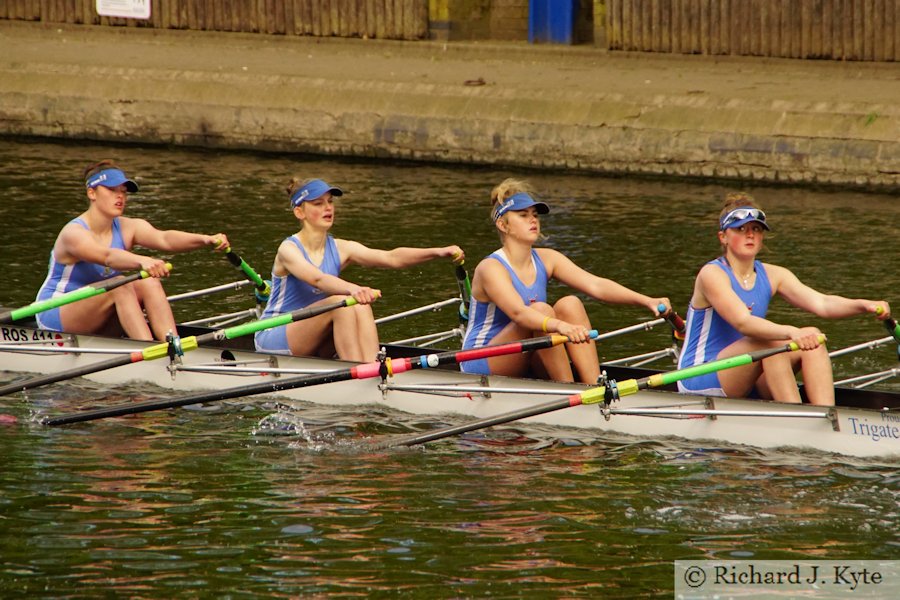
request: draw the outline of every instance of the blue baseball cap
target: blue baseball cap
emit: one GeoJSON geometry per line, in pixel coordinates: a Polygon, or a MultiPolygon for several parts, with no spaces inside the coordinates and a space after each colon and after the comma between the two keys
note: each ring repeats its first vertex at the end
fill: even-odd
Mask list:
{"type": "Polygon", "coordinates": [[[112,188],[124,184],[128,192],[133,193],[138,191],[139,187],[134,181],[128,178],[122,170],[115,168],[106,168],[88,177],[86,181],[86,187],[92,189],[102,185],[103,187],[112,188]]]}
{"type": "Polygon", "coordinates": [[[502,202],[494,209],[493,220],[497,221],[501,216],[507,212],[524,210],[533,206],[536,207],[538,214],[546,214],[550,212],[549,206],[543,202],[535,201],[527,192],[519,192],[509,197],[502,202]]]}
{"type": "Polygon", "coordinates": [[[290,200],[292,207],[296,207],[306,201],[316,200],[325,194],[330,192],[334,196],[342,196],[343,192],[340,188],[332,186],[320,179],[313,179],[295,191],[290,200]]]}

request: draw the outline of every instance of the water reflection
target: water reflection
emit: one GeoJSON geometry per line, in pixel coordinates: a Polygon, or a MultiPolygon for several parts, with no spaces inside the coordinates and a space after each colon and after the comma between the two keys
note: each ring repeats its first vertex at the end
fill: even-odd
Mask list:
{"type": "MultiPolygon", "coordinates": [[[[117,596],[283,595],[404,595],[424,597],[667,595],[672,589],[672,560],[687,558],[895,558],[900,544],[900,475],[897,465],[805,453],[707,447],[676,440],[645,440],[519,424],[415,449],[373,451],[369,440],[436,427],[438,422],[375,407],[355,410],[297,404],[285,405],[266,397],[217,404],[210,410],[176,410],[50,430],[34,422],[41,415],[165,394],[144,386],[113,389],[79,380],[2,399],[1,411],[19,419],[0,428],[4,468],[0,475],[0,590],[29,595],[76,596],[93,589],[117,596]]],[[[507,170],[335,161],[321,158],[0,141],[0,187],[8,201],[0,204],[6,304],[29,303],[42,279],[50,244],[59,229],[84,203],[77,176],[88,158],[116,157],[143,185],[128,213],[171,227],[224,229],[247,261],[265,273],[289,222],[280,187],[294,173],[324,175],[346,189],[335,231],[375,246],[463,243],[473,263],[498,245],[488,222],[488,192],[507,170]]],[[[684,312],[694,274],[717,250],[713,224],[724,187],[548,173],[518,173],[544,192],[555,208],[546,225],[549,241],[587,269],[669,297],[684,312]]],[[[887,196],[774,188],[750,188],[770,213],[776,230],[768,255],[823,291],[891,298],[898,285],[889,260],[898,255],[897,200],[887,196]]],[[[349,272],[386,291],[379,317],[456,294],[451,267],[428,264],[403,272],[349,272]]],[[[200,251],[179,257],[168,291],[179,293],[236,279],[232,266],[200,251]]],[[[883,336],[883,330],[865,319],[820,323],[835,348],[883,336]]],[[[176,304],[180,318],[247,308],[248,294],[239,292],[176,304]]],[[[392,339],[456,325],[456,314],[447,310],[388,325],[382,337],[392,339]]],[[[658,330],[609,341],[600,351],[609,358],[668,346],[668,333],[658,330]]],[[[839,376],[895,366],[896,349],[882,348],[838,359],[839,376]]],[[[593,304],[590,316],[601,329],[624,327],[642,318],[640,311],[593,304]]],[[[794,322],[797,313],[782,303],[773,308],[774,318],[794,322]]]]}

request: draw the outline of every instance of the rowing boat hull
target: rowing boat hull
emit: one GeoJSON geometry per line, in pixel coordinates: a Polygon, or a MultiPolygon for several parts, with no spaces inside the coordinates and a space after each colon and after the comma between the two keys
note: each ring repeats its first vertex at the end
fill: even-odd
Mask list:
{"type": "MultiPolygon", "coordinates": [[[[880,400],[873,406],[888,406],[893,410],[840,406],[830,409],[751,400],[685,396],[669,391],[645,390],[614,403],[607,414],[596,405],[577,406],[533,417],[526,420],[558,427],[621,433],[646,438],[678,437],[692,440],[724,442],[764,448],[791,446],[862,457],[900,457],[900,414],[897,394],[883,394],[890,404],[880,400]],[[641,414],[622,414],[623,409],[641,414]]],[[[454,413],[482,418],[517,410],[555,398],[583,391],[587,386],[494,376],[483,378],[445,369],[412,370],[389,378],[385,383],[378,379],[351,380],[272,393],[293,400],[343,406],[375,404],[414,414],[433,415],[454,413]],[[485,386],[495,391],[484,394],[485,386]]],[[[179,392],[228,388],[308,373],[316,373],[350,367],[353,363],[315,358],[274,356],[236,349],[201,347],[184,355],[178,368],[172,368],[167,360],[144,361],[88,375],[88,379],[110,386],[144,382],[179,392]]],[[[107,351],[132,352],[146,346],[140,342],[95,336],[50,333],[24,326],[1,326],[0,331],[0,370],[33,374],[56,373],[109,358],[107,351]],[[37,348],[58,348],[54,352],[37,348]]],[[[856,396],[870,393],[855,391],[856,396]]]]}

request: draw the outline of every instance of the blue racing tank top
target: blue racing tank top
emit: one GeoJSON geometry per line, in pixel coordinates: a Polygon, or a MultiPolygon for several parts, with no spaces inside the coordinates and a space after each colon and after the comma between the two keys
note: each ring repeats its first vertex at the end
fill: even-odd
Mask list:
{"type": "MultiPolygon", "coordinates": [[[[463,349],[479,348],[490,344],[494,337],[512,320],[492,302],[479,302],[473,295],[470,299],[469,314],[469,321],[463,343],[463,349]]],[[[523,283],[509,264],[502,249],[494,252],[485,258],[498,260],[507,270],[515,289],[523,301],[527,305],[537,302],[546,302],[548,277],[545,266],[536,251],[532,249],[532,259],[536,273],[535,281],[529,286],[523,283]]],[[[468,361],[461,363],[461,370],[468,373],[489,374],[486,358],[475,361],[468,361]]]]}
{"type": "MultiPolygon", "coordinates": [[[[293,311],[310,305],[330,295],[297,278],[290,274],[283,276],[275,276],[273,271],[271,294],[261,318],[266,318],[293,311]]],[[[339,277],[341,270],[341,263],[336,244],[332,236],[328,235],[326,239],[324,256],[321,265],[315,265],[324,273],[339,277]]],[[[301,242],[294,235],[285,239],[297,247],[307,261],[313,264],[301,242]]]]}
{"type": "MultiPolygon", "coordinates": [[[[68,265],[57,262],[54,253],[51,249],[48,270],[48,274],[37,294],[36,301],[43,301],[120,274],[120,272],[105,266],[94,263],[79,261],[68,265]]],[[[46,329],[61,330],[59,308],[39,313],[36,317],[39,326],[46,329]]],[[[118,249],[127,250],[122,236],[120,223],[118,218],[114,218],[112,224],[112,239],[108,247],[118,249]]],[[[87,223],[79,217],[68,222],[77,224],[89,230],[87,223]]]]}
{"type": "MultiPolygon", "coordinates": [[[[721,317],[711,306],[700,310],[689,305],[687,314],[685,343],[679,359],[678,369],[680,369],[715,360],[721,350],[741,338],[742,334],[721,317]]],[[[760,261],[754,261],[754,269],[757,275],[753,288],[746,290],[740,284],[731,267],[722,256],[706,264],[713,264],[721,268],[728,274],[732,288],[753,315],[762,318],[766,316],[773,292],[766,270],[760,261]]],[[[680,391],[697,394],[722,395],[717,372],[679,382],[680,391]]]]}

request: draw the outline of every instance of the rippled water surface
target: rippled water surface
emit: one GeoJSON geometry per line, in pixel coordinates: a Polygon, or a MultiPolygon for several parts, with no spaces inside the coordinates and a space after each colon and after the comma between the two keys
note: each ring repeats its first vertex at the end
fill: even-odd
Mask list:
{"type": "MultiPolygon", "coordinates": [[[[349,409],[257,398],[53,429],[39,426],[35,417],[172,393],[149,387],[112,387],[79,380],[0,399],[0,595],[48,597],[312,597],[330,594],[346,597],[670,597],[674,559],[756,558],[892,559],[900,555],[900,469],[893,461],[861,461],[819,453],[702,446],[679,440],[641,440],[517,424],[409,450],[371,450],[370,440],[463,421],[463,417],[429,420],[373,406],[349,409]]],[[[44,276],[49,247],[59,228],[85,205],[78,169],[93,158],[116,157],[141,184],[127,211],[164,227],[227,232],[235,249],[261,272],[268,272],[277,242],[294,230],[281,188],[290,175],[320,176],[345,188],[334,233],[380,247],[460,243],[473,265],[498,243],[487,222],[489,188],[511,173],[531,180],[554,208],[544,222],[549,241],[588,269],[671,299],[684,314],[695,269],[717,253],[713,224],[724,186],[610,179],[578,175],[324,160],[316,158],[83,145],[0,140],[0,175],[4,306],[29,303],[44,276]]],[[[768,211],[775,230],[768,259],[788,266],[815,288],[853,296],[895,298],[900,204],[886,195],[749,187],[768,211]]],[[[376,311],[379,317],[455,295],[456,287],[449,264],[430,263],[403,272],[350,270],[347,277],[381,288],[385,294],[376,311]]],[[[237,279],[234,269],[217,255],[203,251],[174,257],[170,293],[184,292],[237,279]]],[[[781,302],[773,310],[774,318],[822,326],[834,349],[885,335],[869,318],[832,322],[807,319],[781,302]]],[[[181,319],[247,308],[251,302],[247,289],[175,304],[181,319]]],[[[897,366],[896,346],[861,352],[834,361],[838,377],[897,366]]],[[[455,312],[446,310],[385,325],[384,340],[455,327],[455,312]]],[[[666,331],[656,330],[613,339],[599,350],[609,358],[657,349],[670,343],[666,331]]],[[[639,310],[589,304],[593,323],[606,331],[647,318],[639,310]]]]}

